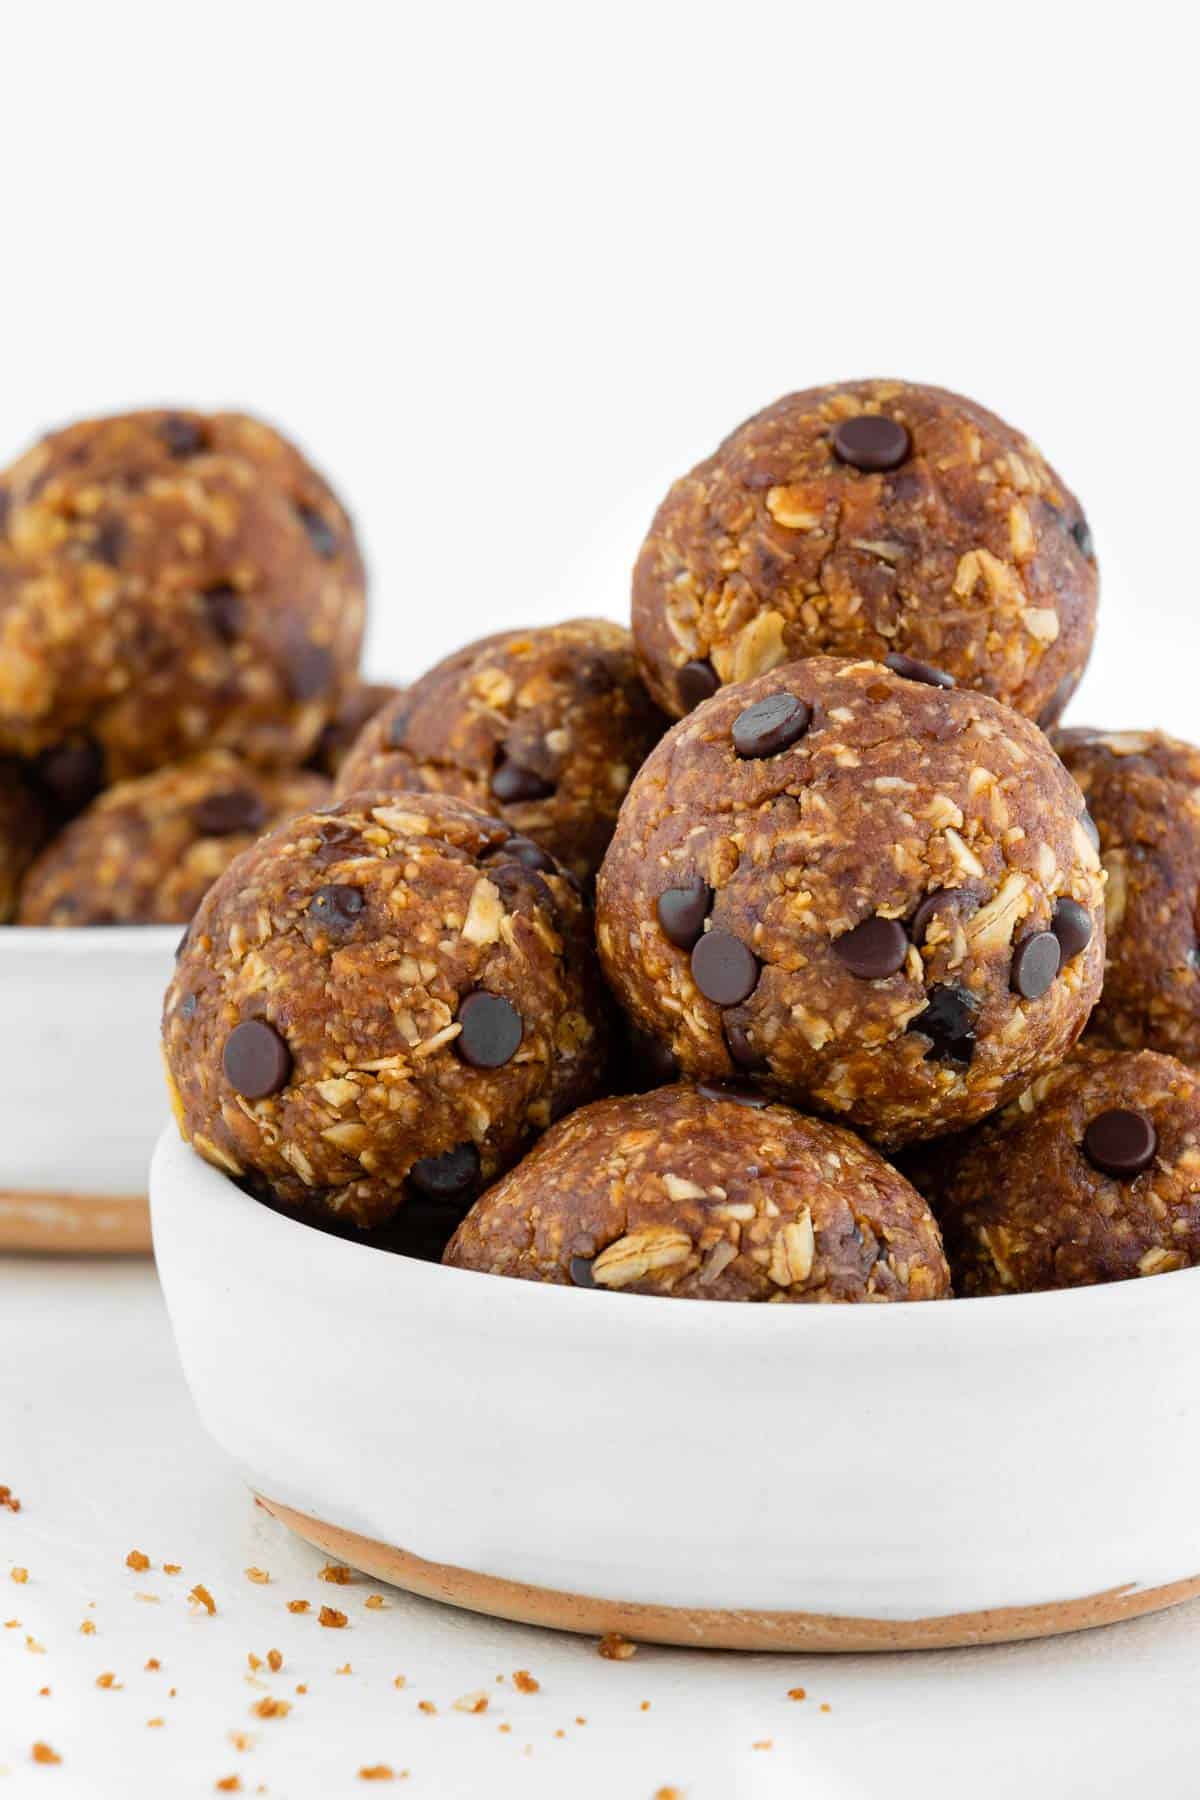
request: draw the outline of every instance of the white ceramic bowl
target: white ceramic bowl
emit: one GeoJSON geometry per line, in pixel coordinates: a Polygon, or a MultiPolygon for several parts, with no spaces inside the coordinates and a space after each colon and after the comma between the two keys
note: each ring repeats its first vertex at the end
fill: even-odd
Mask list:
{"type": "Polygon", "coordinates": [[[143,926],[66,929],[0,927],[0,994],[4,995],[0,1047],[0,1249],[143,1250],[150,1248],[145,1174],[154,1139],[168,1110],[158,1045],[161,1005],[182,927],[143,926]]]}
{"type": "Polygon", "coordinates": [[[1200,1514],[1190,1501],[1200,1472],[1200,1269],[1068,1293],[910,1305],[778,1307],[675,1300],[543,1286],[420,1263],[318,1233],[262,1207],[186,1148],[171,1126],[159,1142],[150,1178],[156,1256],[184,1369],[205,1424],[273,1512],[333,1556],[432,1597],[534,1623],[675,1642],[780,1649],[889,1649],[1011,1639],[1101,1624],[1163,1606],[1200,1592],[1200,1514]]]}

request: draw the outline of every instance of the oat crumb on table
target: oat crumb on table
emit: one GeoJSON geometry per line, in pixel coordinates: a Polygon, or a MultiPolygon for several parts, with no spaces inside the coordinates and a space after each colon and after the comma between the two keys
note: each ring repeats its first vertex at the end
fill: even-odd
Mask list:
{"type": "Polygon", "coordinates": [[[174,1562],[165,1562],[163,1565],[163,1572],[169,1576],[173,1576],[182,1572],[182,1565],[174,1562]]]}
{"type": "Polygon", "coordinates": [[[349,1675],[353,1673],[352,1665],[348,1661],[334,1670],[335,1675],[349,1675]]]}
{"type": "Polygon", "coordinates": [[[10,1572],[10,1578],[14,1583],[21,1584],[27,1583],[28,1579],[28,1570],[21,1566],[14,1566],[10,1572]]]}
{"type": "Polygon", "coordinates": [[[302,1614],[310,1611],[310,1602],[306,1599],[298,1599],[287,1602],[287,1607],[288,1611],[295,1614],[302,1614]]]}
{"type": "Polygon", "coordinates": [[[21,1502],[8,1485],[0,1484],[0,1507],[15,1513],[21,1512],[21,1502]]]}
{"type": "Polygon", "coordinates": [[[146,1721],[147,1728],[160,1728],[166,1723],[162,1716],[157,1716],[151,1718],[146,1721]]]}
{"type": "Polygon", "coordinates": [[[396,1778],[392,1767],[387,1764],[381,1763],[372,1765],[365,1765],[358,1770],[358,1778],[365,1781],[390,1781],[396,1778]]]}
{"type": "Polygon", "coordinates": [[[380,1610],[385,1609],[386,1603],[382,1595],[377,1594],[373,1594],[366,1597],[364,1605],[367,1609],[376,1610],[380,1610]]]}
{"type": "Polygon", "coordinates": [[[94,1635],[97,1629],[94,1621],[86,1619],[79,1625],[79,1633],[86,1635],[94,1635]]]}
{"type": "Polygon", "coordinates": [[[151,1657],[145,1662],[144,1669],[147,1671],[158,1671],[161,1667],[161,1663],[159,1659],[155,1657],[151,1657]]]}
{"type": "Polygon", "coordinates": [[[515,1687],[519,1692],[530,1694],[538,1692],[540,1688],[540,1682],[527,1670],[521,1669],[514,1672],[512,1679],[515,1687]]]}
{"type": "Polygon", "coordinates": [[[283,1664],[283,1657],[281,1652],[277,1649],[272,1648],[267,1651],[267,1661],[268,1665],[273,1672],[278,1672],[281,1668],[283,1664]]]}
{"type": "Polygon", "coordinates": [[[120,1691],[124,1684],[117,1681],[114,1672],[104,1672],[97,1677],[95,1684],[98,1688],[120,1691]]]}
{"type": "Polygon", "coordinates": [[[291,1709],[291,1702],[281,1698],[272,1696],[266,1696],[252,1704],[250,1710],[253,1715],[263,1718],[281,1718],[287,1716],[291,1709]]]}
{"type": "Polygon", "coordinates": [[[347,1625],[348,1619],[346,1614],[334,1608],[323,1605],[320,1610],[318,1617],[318,1623],[323,1627],[340,1629],[347,1625]]]}
{"type": "Polygon", "coordinates": [[[31,1755],[33,1762],[40,1764],[58,1764],[62,1763],[62,1757],[57,1753],[46,1742],[38,1741],[32,1745],[31,1755]]]}
{"type": "Polygon", "coordinates": [[[788,1690],[787,1697],[794,1701],[802,1701],[806,1699],[806,1690],[802,1687],[795,1687],[788,1690]]]}
{"type": "Polygon", "coordinates": [[[257,1567],[251,1566],[244,1569],[244,1574],[249,1581],[256,1584],[266,1584],[270,1582],[270,1576],[268,1572],[257,1567]]]}
{"type": "Polygon", "coordinates": [[[126,1556],[125,1563],[128,1568],[137,1572],[144,1572],[152,1566],[150,1560],[141,1550],[133,1549],[126,1556]]]}
{"type": "Polygon", "coordinates": [[[340,1585],[349,1585],[353,1579],[351,1570],[346,1565],[326,1564],[318,1573],[318,1579],[325,1582],[340,1585]]]}
{"type": "Polygon", "coordinates": [[[454,1711],[471,1714],[480,1714],[487,1711],[489,1704],[489,1695],[483,1690],[475,1690],[459,1697],[452,1702],[452,1707],[454,1711]]]}
{"type": "Polygon", "coordinates": [[[597,1646],[598,1655],[609,1660],[628,1660],[636,1654],[637,1645],[616,1632],[608,1632],[602,1637],[597,1646]]]}
{"type": "Polygon", "coordinates": [[[190,1590],[188,1598],[197,1608],[203,1608],[210,1616],[215,1614],[217,1610],[215,1602],[209,1590],[202,1584],[198,1583],[190,1590]]]}
{"type": "Polygon", "coordinates": [[[234,1793],[242,1791],[242,1784],[239,1776],[234,1774],[217,1780],[215,1784],[216,1791],[234,1793]]]}

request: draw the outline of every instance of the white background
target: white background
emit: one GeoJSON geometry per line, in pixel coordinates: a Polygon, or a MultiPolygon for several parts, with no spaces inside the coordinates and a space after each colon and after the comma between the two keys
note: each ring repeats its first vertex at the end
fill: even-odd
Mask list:
{"type": "MultiPolygon", "coordinates": [[[[857,374],[897,374],[965,389],[1032,434],[1083,498],[1096,533],[1105,581],[1099,649],[1073,718],[1200,734],[1193,721],[1200,401],[1195,359],[1195,60],[1178,5],[1027,4],[615,5],[121,4],[9,9],[3,36],[0,458],[67,417],[164,401],[257,410],[296,434],[337,483],[360,521],[373,571],[372,673],[400,679],[482,630],[597,611],[623,617],[635,548],[664,487],[740,418],[789,388],[857,374]]],[[[201,1795],[235,1766],[275,1797],[370,1792],[352,1774],[363,1759],[412,1766],[411,1792],[649,1795],[675,1781],[690,1795],[939,1793],[1083,1795],[1142,1783],[1153,1796],[1191,1795],[1197,1610],[1057,1646],[939,1658],[811,1664],[646,1653],[630,1667],[601,1663],[588,1647],[468,1620],[395,1597],[344,1649],[292,1631],[285,1648],[313,1675],[314,1707],[258,1728],[259,1747],[240,1761],[223,1736],[250,1704],[238,1664],[283,1637],[278,1587],[253,1589],[236,1571],[258,1560],[318,1598],[313,1559],[262,1525],[189,1414],[148,1270],[85,1270],[0,1264],[0,1479],[27,1493],[19,1519],[0,1511],[0,1584],[17,1560],[33,1571],[10,1608],[48,1647],[43,1659],[0,1630],[0,1795],[201,1795]],[[531,1666],[545,1681],[512,1756],[493,1719],[423,1718],[389,1686],[393,1664],[444,1705],[486,1673],[531,1666]],[[191,1621],[180,1593],[136,1606],[121,1558],[135,1540],[222,1589],[217,1620],[191,1621]],[[180,1672],[177,1712],[160,1732],[141,1659],[157,1652],[180,1672]],[[95,1599],[109,1643],[77,1635],[80,1599],[95,1599]],[[57,1769],[28,1765],[34,1727],[66,1755],[57,1769]],[[356,1682],[330,1673],[343,1654],[372,1672],[356,1682]],[[109,1667],[128,1681],[118,1694],[91,1685],[109,1667]],[[797,1709],[779,1698],[798,1681],[815,1697],[797,1709]]]]}

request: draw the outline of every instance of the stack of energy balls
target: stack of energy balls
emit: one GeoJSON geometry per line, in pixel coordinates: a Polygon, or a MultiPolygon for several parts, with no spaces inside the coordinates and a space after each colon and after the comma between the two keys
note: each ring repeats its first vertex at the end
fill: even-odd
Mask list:
{"type": "MultiPolygon", "coordinates": [[[[298,761],[332,725],[333,803],[279,797],[293,814],[239,853],[197,906],[166,998],[163,1041],[179,1126],[196,1150],[263,1200],[311,1223],[466,1268],[549,1282],[682,1297],[783,1302],[917,1300],[1066,1286],[1179,1268],[1200,1258],[1200,949],[1200,752],[1154,734],[1056,730],[1092,648],[1098,589],[1094,544],[1077,500],[1024,436],[967,399],[898,381],[867,381],[791,394],[738,429],[666,496],[636,563],[632,634],[596,621],[497,635],[465,648],[375,709],[347,751],[332,706],[312,719],[298,761]]],[[[51,731],[42,649],[110,578],[96,542],[116,514],[132,585],[99,613],[112,640],[157,642],[152,572],[143,506],[174,519],[192,485],[166,462],[120,484],[124,512],[92,477],[91,427],[79,474],[61,449],[44,452],[64,485],[40,520],[37,465],[7,479],[11,565],[42,611],[4,601],[3,744],[24,761],[95,745],[115,775],[165,712],[93,672],[51,731]]],[[[231,641],[199,643],[207,589],[255,589],[213,562],[185,589],[192,634],[177,655],[204,744],[248,754],[214,717],[218,692],[241,722],[278,717],[286,670],[261,694],[231,641]]],[[[337,548],[340,605],[355,614],[357,562],[337,503],[294,485],[288,523],[316,511],[337,548]]],[[[246,479],[212,481],[235,518],[269,462],[238,450],[246,479]]],[[[328,651],[334,610],[315,605],[305,638],[328,651]]],[[[252,428],[190,420],[212,449],[252,428]]],[[[254,640],[260,652],[295,641],[278,621],[254,640]]],[[[265,564],[266,526],[239,535],[265,564]]]]}

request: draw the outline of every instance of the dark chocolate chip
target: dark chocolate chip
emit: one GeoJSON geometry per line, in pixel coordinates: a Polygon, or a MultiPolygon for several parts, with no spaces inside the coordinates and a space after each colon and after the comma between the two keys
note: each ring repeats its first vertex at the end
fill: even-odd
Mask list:
{"type": "Polygon", "coordinates": [[[808,730],[812,716],[811,707],[785,690],[759,700],[737,716],[732,727],[732,741],[738,756],[744,759],[769,758],[795,744],[808,730]]]}
{"type": "Polygon", "coordinates": [[[909,934],[912,942],[920,948],[924,945],[928,930],[937,911],[970,902],[971,897],[965,889],[939,889],[930,893],[919,904],[912,917],[909,928],[909,934]]]}
{"type": "Polygon", "coordinates": [[[523,1022],[519,1011],[505,998],[477,988],[463,999],[457,1015],[461,1030],[454,1044],[459,1054],[471,1067],[491,1069],[501,1067],[509,1061],[519,1047],[523,1036],[523,1022]]]}
{"type": "Polygon", "coordinates": [[[67,814],[76,814],[103,788],[105,777],[105,762],[100,747],[89,741],[61,744],[41,753],[35,763],[36,774],[55,808],[67,814]]]}
{"type": "Polygon", "coordinates": [[[971,1063],[975,1046],[974,1016],[980,1002],[969,991],[953,984],[937,984],[930,991],[929,1004],[908,1026],[909,1030],[929,1038],[935,1059],[951,1062],[965,1067],[971,1063]]]}
{"type": "Polygon", "coordinates": [[[1086,810],[1080,815],[1079,822],[1082,829],[1095,849],[1099,852],[1100,844],[1100,836],[1098,828],[1090,813],[1086,810]]]}
{"type": "Polygon", "coordinates": [[[502,853],[512,858],[527,869],[539,872],[553,874],[558,872],[558,867],[552,856],[533,840],[523,835],[515,835],[505,841],[501,848],[502,853]]]}
{"type": "Polygon", "coordinates": [[[1157,1134],[1152,1119],[1142,1110],[1115,1108],[1100,1114],[1089,1123],[1083,1137],[1083,1153],[1098,1171],[1118,1177],[1134,1176],[1149,1167],[1157,1152],[1157,1134]]]}
{"type": "Polygon", "coordinates": [[[571,1282],[575,1285],[584,1288],[593,1288],[597,1286],[592,1273],[592,1267],[593,1259],[577,1255],[571,1258],[568,1265],[571,1282]]]}
{"type": "Polygon", "coordinates": [[[1011,963],[1010,980],[1012,989],[1024,999],[1032,1001],[1042,998],[1050,989],[1060,967],[1062,952],[1058,937],[1052,930],[1030,933],[1016,945],[1011,963]]]}
{"type": "Polygon", "coordinates": [[[333,659],[328,649],[306,640],[291,647],[285,657],[286,677],[290,693],[296,701],[304,702],[327,692],[333,680],[333,659]]]}
{"type": "Polygon", "coordinates": [[[668,888],[661,893],[657,902],[657,915],[660,926],[668,940],[681,949],[690,950],[699,940],[713,903],[713,891],[703,880],[697,879],[686,886],[668,888]]]}
{"type": "Polygon", "coordinates": [[[207,795],[194,806],[191,815],[194,827],[202,836],[221,837],[248,832],[258,835],[264,828],[267,816],[266,809],[260,798],[249,789],[237,789],[207,795]]]}
{"type": "Polygon", "coordinates": [[[474,1143],[466,1141],[439,1155],[421,1158],[414,1162],[409,1172],[409,1179],[418,1190],[430,1198],[456,1200],[473,1188],[479,1181],[481,1167],[479,1153],[474,1143]]]}
{"type": "Polygon", "coordinates": [[[906,679],[943,689],[953,689],[956,685],[956,678],[945,671],[900,653],[890,653],[883,660],[889,670],[906,679]]]}
{"type": "Polygon", "coordinates": [[[503,804],[510,804],[535,801],[546,798],[554,792],[554,785],[535,772],[506,757],[497,767],[493,773],[490,786],[493,797],[503,804]]]}
{"type": "Polygon", "coordinates": [[[518,912],[528,912],[531,906],[541,906],[553,917],[557,911],[555,896],[539,872],[514,862],[489,867],[489,873],[509,909],[518,912]]]}
{"type": "Polygon", "coordinates": [[[732,1060],[741,1067],[747,1069],[757,1069],[765,1067],[767,1059],[751,1040],[747,1027],[735,1020],[726,1017],[723,1021],[723,1034],[727,1049],[732,1060]]]}
{"type": "Polygon", "coordinates": [[[1082,516],[1071,526],[1071,535],[1080,551],[1089,560],[1095,560],[1095,549],[1093,535],[1086,519],[1082,516]]]}
{"type": "Polygon", "coordinates": [[[897,920],[874,916],[834,940],[833,950],[852,975],[863,980],[880,980],[894,975],[904,966],[909,945],[909,939],[902,924],[897,920]]]}
{"type": "Polygon", "coordinates": [[[593,654],[579,658],[573,669],[574,686],[579,691],[595,697],[610,692],[617,686],[617,680],[613,669],[601,654],[593,654]]]}
{"type": "Polygon", "coordinates": [[[1082,904],[1068,897],[1062,897],[1055,905],[1051,923],[1051,928],[1060,946],[1062,961],[1068,961],[1085,949],[1091,941],[1094,929],[1092,915],[1082,904]]]}
{"type": "Polygon", "coordinates": [[[353,885],[334,883],[317,889],[308,906],[308,915],[319,924],[331,929],[343,930],[351,926],[364,909],[365,899],[361,889],[353,885]]]}
{"type": "Polygon", "coordinates": [[[92,554],[96,560],[115,567],[119,563],[126,536],[124,524],[120,519],[110,516],[99,523],[91,544],[92,554]]]}
{"type": "Polygon", "coordinates": [[[716,1101],[724,1101],[745,1106],[755,1110],[762,1109],[770,1104],[769,1097],[741,1083],[714,1079],[701,1080],[697,1085],[697,1092],[705,1098],[716,1101]]]}
{"type": "Polygon", "coordinates": [[[209,624],[218,637],[227,644],[236,640],[241,629],[243,613],[242,601],[237,589],[226,583],[215,584],[202,592],[201,599],[209,624]]]}
{"type": "Polygon", "coordinates": [[[313,546],[319,556],[325,559],[331,559],[338,553],[338,538],[321,513],[300,503],[295,510],[313,546]]]}
{"type": "Polygon", "coordinates": [[[160,428],[161,434],[171,456],[182,459],[197,453],[205,447],[205,431],[197,422],[179,415],[171,414],[163,420],[160,428]]]}
{"type": "Polygon", "coordinates": [[[717,692],[721,684],[711,663],[703,659],[695,659],[684,664],[677,674],[677,693],[685,712],[690,712],[717,692]]]}
{"type": "Polygon", "coordinates": [[[911,441],[907,429],[898,421],[878,415],[863,414],[842,422],[835,431],[832,439],[834,452],[840,461],[862,472],[880,472],[897,468],[910,455],[911,441]]]}
{"type": "Polygon", "coordinates": [[[696,944],[691,954],[691,972],[698,988],[707,999],[720,1006],[730,1006],[742,1003],[754,990],[760,973],[758,959],[741,940],[728,931],[716,929],[705,933],[696,944]]]}
{"type": "Polygon", "coordinates": [[[234,1090],[249,1099],[260,1099],[278,1092],[288,1083],[292,1069],[292,1055],[283,1037],[265,1020],[251,1019],[238,1024],[225,1040],[222,1059],[225,1076],[234,1090]]]}

